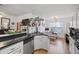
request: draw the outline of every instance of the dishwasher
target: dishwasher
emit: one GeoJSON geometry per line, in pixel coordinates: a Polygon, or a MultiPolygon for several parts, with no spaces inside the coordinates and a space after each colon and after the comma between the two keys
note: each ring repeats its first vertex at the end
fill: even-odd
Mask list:
{"type": "Polygon", "coordinates": [[[32,54],[33,50],[34,50],[34,42],[33,37],[34,39],[33,35],[32,37],[27,36],[29,37],[27,38],[23,41],[23,53],[26,54],[32,54]]]}

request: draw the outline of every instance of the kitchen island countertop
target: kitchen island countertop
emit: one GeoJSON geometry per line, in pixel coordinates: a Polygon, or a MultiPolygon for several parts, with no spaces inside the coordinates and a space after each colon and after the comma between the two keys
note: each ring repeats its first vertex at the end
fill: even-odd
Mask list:
{"type": "Polygon", "coordinates": [[[32,38],[37,35],[46,35],[42,33],[33,33],[27,34],[26,32],[22,32],[20,33],[12,34],[8,34],[0,35],[0,49],[4,48],[10,45],[17,43],[21,41],[26,41],[28,42],[34,39],[29,39],[32,38]]]}

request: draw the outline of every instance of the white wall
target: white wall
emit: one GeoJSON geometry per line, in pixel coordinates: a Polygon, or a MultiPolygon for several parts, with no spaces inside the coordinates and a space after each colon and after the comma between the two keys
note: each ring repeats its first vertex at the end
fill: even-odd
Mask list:
{"type": "Polygon", "coordinates": [[[10,27],[16,29],[16,25],[18,21],[19,22],[23,20],[22,19],[32,18],[36,16],[31,13],[29,13],[21,15],[15,15],[17,16],[7,14],[2,12],[2,16],[5,17],[10,18],[10,27]],[[12,23],[15,23],[13,26],[12,23]]]}
{"type": "Polygon", "coordinates": [[[72,17],[68,17],[64,18],[61,18],[57,20],[60,21],[64,23],[63,32],[65,35],[67,33],[70,26],[70,24],[72,21],[72,17]]]}
{"type": "MultiPolygon", "coordinates": [[[[64,31],[62,32],[66,33],[68,28],[69,28],[70,24],[69,26],[70,22],[72,25],[72,17],[68,17],[64,18],[59,18],[55,21],[54,19],[45,18],[44,21],[45,19],[45,27],[50,27],[50,23],[56,22],[57,21],[65,23],[64,24],[64,30],[63,28],[64,31]]],[[[22,20],[23,19],[36,17],[37,16],[31,13],[29,13],[25,14],[16,16],[5,14],[2,16],[7,17],[11,19],[11,23],[14,22],[15,24],[15,29],[16,27],[16,23],[22,20]]],[[[74,19],[75,20],[75,17],[74,15],[74,19]]],[[[76,22],[74,21],[74,23],[76,22]]],[[[74,26],[75,28],[75,25],[74,26]]]]}
{"type": "Polygon", "coordinates": [[[17,22],[21,22],[23,20],[21,19],[33,18],[35,16],[31,13],[27,13],[27,14],[20,15],[11,17],[12,18],[11,21],[12,22],[16,23],[15,24],[15,28],[16,30],[16,26],[17,22]]]}
{"type": "Polygon", "coordinates": [[[28,14],[24,14],[17,17],[17,21],[21,21],[22,19],[33,18],[35,16],[31,13],[26,13],[28,14]]]}
{"type": "Polygon", "coordinates": [[[0,17],[10,18],[10,25],[11,27],[11,23],[14,22],[15,22],[16,18],[15,20],[15,16],[7,14],[8,13],[1,12],[0,13],[2,16],[0,17]]]}
{"type": "Polygon", "coordinates": [[[62,36],[66,33],[67,33],[68,30],[70,26],[70,24],[72,21],[72,17],[68,17],[64,18],[58,18],[57,20],[51,19],[45,19],[46,27],[49,27],[54,26],[52,25],[50,26],[50,23],[57,22],[63,22],[64,25],[62,26],[64,26],[63,29],[62,33],[59,35],[63,35],[62,36]]]}
{"type": "Polygon", "coordinates": [[[6,14],[7,13],[3,14],[3,18],[4,17],[10,18],[12,24],[12,22],[15,22],[16,23],[22,20],[22,19],[33,18],[35,16],[31,13],[29,13],[21,15],[15,15],[17,16],[6,14]]]}

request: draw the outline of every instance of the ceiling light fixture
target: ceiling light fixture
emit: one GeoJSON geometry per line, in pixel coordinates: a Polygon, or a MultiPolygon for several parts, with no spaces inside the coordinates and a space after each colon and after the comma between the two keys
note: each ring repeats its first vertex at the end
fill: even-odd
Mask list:
{"type": "Polygon", "coordinates": [[[54,19],[58,19],[60,17],[56,16],[53,16],[50,18],[54,19]]]}

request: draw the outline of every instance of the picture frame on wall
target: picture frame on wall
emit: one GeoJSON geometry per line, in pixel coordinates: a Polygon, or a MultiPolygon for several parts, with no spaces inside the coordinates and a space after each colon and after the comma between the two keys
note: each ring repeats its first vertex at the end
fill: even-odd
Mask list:
{"type": "Polygon", "coordinates": [[[10,29],[10,18],[1,17],[1,29],[10,29]]]}

